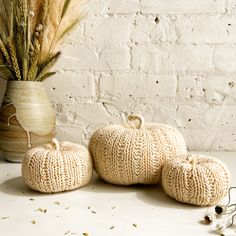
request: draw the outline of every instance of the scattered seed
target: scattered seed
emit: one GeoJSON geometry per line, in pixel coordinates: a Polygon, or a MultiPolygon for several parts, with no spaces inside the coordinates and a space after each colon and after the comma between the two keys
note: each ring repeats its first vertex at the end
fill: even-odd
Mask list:
{"type": "Polygon", "coordinates": [[[115,209],[116,207],[117,206],[113,206],[112,209],[115,209]]]}
{"type": "Polygon", "coordinates": [[[91,208],[89,205],[88,207],[89,211],[91,208]]]}
{"type": "Polygon", "coordinates": [[[55,201],[54,204],[56,205],[60,205],[60,202],[59,201],[55,201]]]}
{"type": "Polygon", "coordinates": [[[64,209],[67,210],[71,207],[69,206],[68,206],[64,209]]]}
{"type": "Polygon", "coordinates": [[[36,210],[35,211],[43,212],[41,213],[46,213],[47,211],[47,209],[39,208],[36,210]]]}
{"type": "Polygon", "coordinates": [[[10,217],[1,217],[2,220],[10,219],[10,217]]]}
{"type": "Polygon", "coordinates": [[[114,224],[113,226],[110,227],[111,230],[115,228],[114,224]]]}
{"type": "Polygon", "coordinates": [[[133,227],[137,227],[137,224],[133,224],[133,227]]]}
{"type": "Polygon", "coordinates": [[[31,221],[32,224],[36,224],[36,221],[34,220],[31,221]]]}
{"type": "Polygon", "coordinates": [[[83,233],[83,236],[89,236],[89,234],[87,233],[83,233]]]}
{"type": "Polygon", "coordinates": [[[31,201],[32,201],[36,200],[33,198],[28,199],[31,201]]]}
{"type": "Polygon", "coordinates": [[[72,232],[70,231],[69,230],[65,232],[64,235],[67,235],[72,232]]]}
{"type": "Polygon", "coordinates": [[[94,214],[96,214],[96,211],[92,211],[94,210],[90,211],[94,214]]]}

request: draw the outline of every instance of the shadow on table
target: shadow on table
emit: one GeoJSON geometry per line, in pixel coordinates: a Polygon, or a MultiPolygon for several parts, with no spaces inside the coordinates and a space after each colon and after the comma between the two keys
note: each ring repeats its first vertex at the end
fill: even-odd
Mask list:
{"type": "Polygon", "coordinates": [[[176,201],[167,196],[167,195],[162,188],[161,185],[143,185],[139,184],[130,186],[125,186],[113,185],[106,182],[100,178],[96,175],[95,175],[92,182],[88,185],[85,187],[80,189],[79,191],[92,192],[96,194],[103,193],[114,193],[120,194],[125,193],[136,193],[136,197],[142,201],[150,205],[155,206],[169,208],[174,208],[178,209],[179,208],[184,209],[182,208],[188,209],[193,208],[193,206],[187,205],[176,201]]]}
{"type": "Polygon", "coordinates": [[[19,177],[17,177],[7,180],[0,184],[0,192],[2,192],[10,195],[23,196],[21,197],[28,196],[38,196],[43,194],[41,194],[36,192],[28,188],[23,181],[23,179],[20,175],[19,177]]]}

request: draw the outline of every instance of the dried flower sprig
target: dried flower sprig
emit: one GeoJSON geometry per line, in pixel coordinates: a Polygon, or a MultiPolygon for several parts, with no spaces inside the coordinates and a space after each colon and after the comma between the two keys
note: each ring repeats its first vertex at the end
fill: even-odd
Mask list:
{"type": "Polygon", "coordinates": [[[204,217],[204,223],[207,224],[212,224],[214,229],[216,233],[222,236],[226,235],[226,231],[231,227],[234,225],[234,221],[236,216],[236,203],[231,203],[231,191],[232,189],[236,189],[236,187],[231,187],[228,192],[228,200],[227,204],[223,205],[217,205],[215,206],[213,211],[207,213],[204,217]],[[221,219],[219,223],[217,219],[221,219]]]}
{"type": "Polygon", "coordinates": [[[0,29],[0,77],[8,80],[29,81],[42,81],[55,74],[55,72],[50,71],[60,56],[59,47],[63,41],[64,37],[79,23],[83,15],[81,9],[82,5],[88,0],[0,0],[0,29]]]}

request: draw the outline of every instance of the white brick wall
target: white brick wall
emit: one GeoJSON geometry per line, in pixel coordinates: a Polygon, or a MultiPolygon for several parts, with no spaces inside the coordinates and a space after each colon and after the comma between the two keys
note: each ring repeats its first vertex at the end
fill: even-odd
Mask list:
{"type": "MultiPolygon", "coordinates": [[[[70,35],[63,48],[63,56],[57,66],[58,74],[44,83],[46,87],[51,100],[57,112],[58,138],[86,144],[92,132],[97,128],[109,123],[122,123],[122,113],[127,114],[132,112],[143,114],[148,121],[163,122],[170,124],[178,128],[184,135],[190,150],[217,150],[236,151],[236,0],[91,0],[87,17],[76,31],[70,35]]],[[[3,97],[4,82],[0,81],[0,97],[3,97]]]]}

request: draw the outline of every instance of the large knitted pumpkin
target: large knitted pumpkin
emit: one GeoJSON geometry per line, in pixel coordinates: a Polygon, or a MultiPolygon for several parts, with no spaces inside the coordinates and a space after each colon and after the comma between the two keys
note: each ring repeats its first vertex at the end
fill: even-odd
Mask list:
{"type": "Polygon", "coordinates": [[[87,184],[91,180],[92,176],[93,167],[92,163],[92,159],[88,150],[83,146],[67,142],[59,143],[55,138],[51,143],[32,149],[28,151],[23,159],[22,166],[22,173],[25,183],[31,188],[38,191],[48,193],[59,192],[76,189],[87,184]]]}
{"type": "Polygon", "coordinates": [[[95,168],[96,172],[105,180],[113,184],[124,185],[139,184],[154,184],[158,183],[164,161],[168,158],[174,158],[176,155],[186,153],[186,147],[184,139],[178,131],[172,127],[164,124],[144,123],[143,117],[136,115],[131,115],[127,118],[132,122],[121,125],[111,125],[98,129],[92,136],[89,146],[90,151],[94,160],[95,168]],[[135,124],[134,120],[138,121],[138,124],[135,124]]]}
{"type": "Polygon", "coordinates": [[[217,204],[221,200],[225,197],[228,191],[230,184],[230,174],[228,169],[224,163],[212,157],[194,154],[189,154],[185,155],[180,155],[178,158],[167,160],[163,168],[162,175],[162,184],[165,191],[169,196],[181,202],[202,206],[213,205],[217,204]]]}

